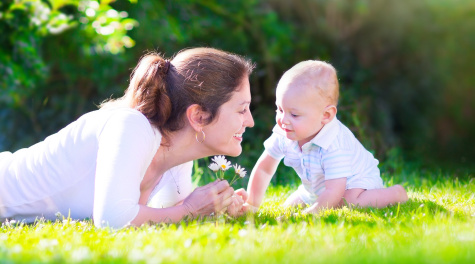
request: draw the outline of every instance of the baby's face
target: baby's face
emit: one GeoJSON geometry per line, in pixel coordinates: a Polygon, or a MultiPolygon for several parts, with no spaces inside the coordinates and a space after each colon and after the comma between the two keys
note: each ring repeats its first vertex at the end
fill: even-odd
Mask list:
{"type": "Polygon", "coordinates": [[[292,140],[298,141],[300,146],[308,142],[315,137],[325,124],[323,121],[325,107],[327,106],[325,101],[320,95],[317,88],[311,86],[306,80],[298,81],[291,81],[281,80],[278,85],[276,92],[276,104],[277,108],[276,113],[276,123],[286,132],[286,137],[292,140]]]}

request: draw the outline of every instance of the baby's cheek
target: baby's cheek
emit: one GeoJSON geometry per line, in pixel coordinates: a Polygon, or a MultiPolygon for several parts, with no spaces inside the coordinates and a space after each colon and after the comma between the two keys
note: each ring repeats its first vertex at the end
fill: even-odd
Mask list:
{"type": "Polygon", "coordinates": [[[277,117],[276,119],[276,123],[277,121],[278,126],[282,128],[282,124],[281,119],[277,117]]]}

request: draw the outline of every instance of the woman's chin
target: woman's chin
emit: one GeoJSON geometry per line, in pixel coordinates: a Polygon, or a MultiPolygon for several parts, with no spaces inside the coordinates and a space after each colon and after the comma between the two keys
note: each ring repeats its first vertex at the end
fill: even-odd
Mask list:
{"type": "Polygon", "coordinates": [[[242,148],[240,145],[239,148],[235,148],[231,150],[229,150],[223,155],[228,156],[235,157],[239,156],[242,152],[242,148]]]}
{"type": "Polygon", "coordinates": [[[242,152],[242,148],[241,144],[235,144],[235,142],[232,143],[234,144],[226,144],[225,146],[221,145],[221,147],[215,148],[212,149],[212,153],[217,153],[213,155],[221,155],[235,157],[239,156],[242,152]]]}

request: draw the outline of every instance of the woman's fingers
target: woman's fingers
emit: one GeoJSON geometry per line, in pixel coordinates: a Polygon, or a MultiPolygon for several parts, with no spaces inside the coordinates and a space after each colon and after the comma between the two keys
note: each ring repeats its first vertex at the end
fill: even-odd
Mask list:
{"type": "Polygon", "coordinates": [[[221,212],[226,211],[229,206],[235,201],[237,203],[235,207],[239,207],[235,210],[239,210],[242,206],[243,201],[241,197],[237,195],[234,195],[234,189],[230,187],[228,181],[216,181],[197,188],[184,201],[193,212],[200,215],[209,215],[212,213],[217,213],[221,212]]]}
{"type": "Polygon", "coordinates": [[[219,212],[220,211],[226,210],[226,209],[232,202],[232,197],[234,193],[234,190],[230,187],[228,187],[228,188],[221,192],[217,198],[216,201],[217,201],[215,209],[219,212]]]}
{"type": "Polygon", "coordinates": [[[218,181],[212,182],[216,184],[214,186],[218,192],[219,193],[220,193],[224,191],[228,188],[230,188],[228,181],[224,180],[220,180],[222,181],[218,181]]]}
{"type": "Polygon", "coordinates": [[[200,187],[196,188],[206,192],[211,191],[215,191],[216,193],[220,193],[225,190],[229,187],[229,183],[225,180],[217,180],[213,182],[212,182],[200,187]]]}

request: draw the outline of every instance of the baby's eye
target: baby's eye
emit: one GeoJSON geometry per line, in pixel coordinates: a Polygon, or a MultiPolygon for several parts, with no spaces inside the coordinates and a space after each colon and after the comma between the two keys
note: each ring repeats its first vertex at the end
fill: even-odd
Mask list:
{"type": "Polygon", "coordinates": [[[298,117],[300,115],[295,114],[291,114],[292,117],[298,117]]]}
{"type": "Polygon", "coordinates": [[[241,114],[245,114],[247,111],[247,109],[245,109],[239,112],[241,114]]]}

